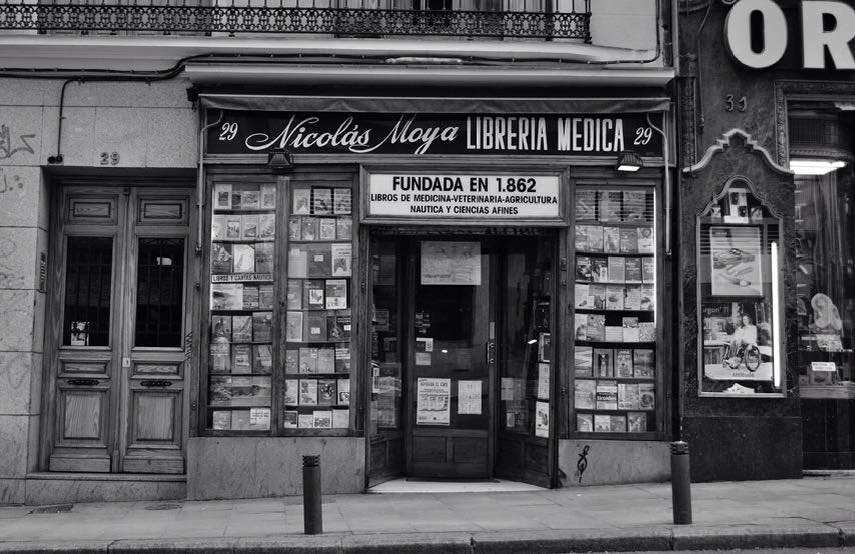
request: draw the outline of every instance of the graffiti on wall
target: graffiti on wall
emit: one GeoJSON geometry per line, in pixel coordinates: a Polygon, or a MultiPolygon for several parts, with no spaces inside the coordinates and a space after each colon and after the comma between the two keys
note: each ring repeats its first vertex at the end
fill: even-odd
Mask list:
{"type": "Polygon", "coordinates": [[[34,154],[34,150],[28,141],[35,138],[36,134],[25,134],[17,135],[13,141],[13,134],[7,125],[0,123],[0,160],[9,159],[16,153],[23,152],[34,154]]]}

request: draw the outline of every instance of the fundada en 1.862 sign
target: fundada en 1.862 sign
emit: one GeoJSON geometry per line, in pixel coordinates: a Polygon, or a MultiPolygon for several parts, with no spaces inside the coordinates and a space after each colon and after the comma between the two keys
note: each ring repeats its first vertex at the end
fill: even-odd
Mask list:
{"type": "Polygon", "coordinates": [[[441,154],[564,155],[613,156],[624,150],[633,150],[643,156],[658,156],[661,152],[661,138],[647,122],[644,114],[559,115],[555,114],[478,115],[405,113],[279,112],[226,112],[222,121],[208,131],[207,150],[208,154],[249,154],[284,148],[295,154],[393,154],[416,155],[441,154]]]}
{"type": "Polygon", "coordinates": [[[368,217],[397,217],[495,219],[516,218],[539,219],[556,219],[560,217],[559,190],[559,180],[558,176],[494,175],[448,175],[405,173],[369,174],[368,183],[368,217]]]}

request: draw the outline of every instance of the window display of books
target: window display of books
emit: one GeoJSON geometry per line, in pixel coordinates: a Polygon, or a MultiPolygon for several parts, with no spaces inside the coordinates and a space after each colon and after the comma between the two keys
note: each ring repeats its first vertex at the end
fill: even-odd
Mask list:
{"type": "Polygon", "coordinates": [[[620,190],[607,190],[592,187],[577,189],[574,232],[575,259],[574,274],[574,401],[577,433],[642,433],[656,430],[656,266],[653,203],[654,190],[649,187],[627,187],[620,190]]]}
{"type": "Polygon", "coordinates": [[[213,188],[212,199],[210,266],[210,319],[208,363],[208,428],[217,431],[268,431],[271,426],[273,351],[274,291],[274,244],[276,224],[276,189],[274,183],[216,183],[213,188]]]}
{"type": "Polygon", "coordinates": [[[350,345],[352,318],[350,295],[353,253],[352,246],[352,207],[351,189],[342,187],[304,186],[296,185],[291,191],[288,224],[285,343],[283,406],[283,429],[347,429],[350,424],[350,387],[351,353],[350,345]]]}

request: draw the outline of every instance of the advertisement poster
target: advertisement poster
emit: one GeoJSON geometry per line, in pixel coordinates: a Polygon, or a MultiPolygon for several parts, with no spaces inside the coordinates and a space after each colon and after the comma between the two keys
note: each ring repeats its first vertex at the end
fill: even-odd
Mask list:
{"type": "Polygon", "coordinates": [[[548,438],[549,436],[549,402],[536,402],[535,427],[535,436],[539,437],[548,438]]]}
{"type": "Polygon", "coordinates": [[[755,227],[715,227],[710,227],[711,279],[711,291],[713,296],[763,296],[763,287],[761,273],[761,242],[760,229],[755,227]]]}
{"type": "Polygon", "coordinates": [[[445,241],[421,241],[421,285],[481,285],[481,254],[479,242],[445,241]]]}
{"type": "Polygon", "coordinates": [[[771,381],[773,377],[773,354],[771,329],[768,318],[769,308],[764,302],[732,302],[728,303],[706,304],[702,307],[704,377],[712,380],[771,381]]]}
{"type": "Polygon", "coordinates": [[[482,382],[479,380],[460,380],[458,383],[458,414],[480,415],[482,412],[482,382]]]}
{"type": "Polygon", "coordinates": [[[450,425],[450,397],[451,379],[445,378],[418,378],[417,387],[416,425],[450,425]]]}

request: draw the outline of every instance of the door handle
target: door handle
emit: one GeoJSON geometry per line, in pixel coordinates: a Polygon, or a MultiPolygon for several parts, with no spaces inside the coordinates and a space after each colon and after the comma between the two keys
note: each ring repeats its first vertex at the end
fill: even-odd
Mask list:
{"type": "Polygon", "coordinates": [[[68,380],[68,384],[76,386],[93,386],[98,384],[100,382],[96,379],[86,378],[74,378],[68,380]]]}
{"type": "Polygon", "coordinates": [[[148,387],[158,387],[163,388],[172,386],[173,382],[169,380],[142,380],[140,383],[141,386],[148,387]]]}

